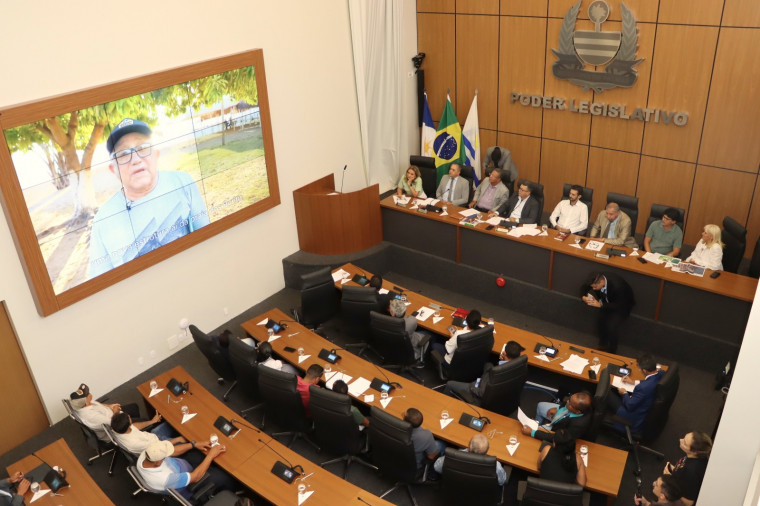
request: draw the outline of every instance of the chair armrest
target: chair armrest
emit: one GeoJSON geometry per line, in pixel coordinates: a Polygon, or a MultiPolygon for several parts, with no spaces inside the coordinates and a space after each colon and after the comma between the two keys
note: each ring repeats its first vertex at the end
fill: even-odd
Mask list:
{"type": "Polygon", "coordinates": [[[521,502],[527,488],[527,482],[528,481],[522,480],[518,482],[517,495],[516,499],[521,502]]]}
{"type": "Polygon", "coordinates": [[[443,363],[445,359],[438,350],[432,350],[430,355],[434,362],[438,370],[439,376],[442,381],[447,381],[447,377],[443,369],[443,363]]]}

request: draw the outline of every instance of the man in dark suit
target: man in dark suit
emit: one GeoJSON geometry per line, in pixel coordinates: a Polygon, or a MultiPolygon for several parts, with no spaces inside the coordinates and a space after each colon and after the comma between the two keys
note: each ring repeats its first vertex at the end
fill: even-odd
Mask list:
{"type": "Polygon", "coordinates": [[[538,222],[539,206],[538,201],[531,196],[531,183],[523,181],[520,185],[517,193],[509,198],[500,215],[512,222],[521,224],[525,223],[530,224],[534,224],[538,222]]]}
{"type": "Polygon", "coordinates": [[[543,402],[538,403],[536,418],[543,425],[534,431],[527,425],[522,426],[522,433],[544,441],[553,441],[554,431],[563,428],[575,439],[583,438],[591,423],[590,411],[592,402],[591,395],[584,391],[573,394],[563,407],[553,403],[543,402]]]}
{"type": "Polygon", "coordinates": [[[629,284],[621,277],[613,273],[599,272],[592,275],[588,284],[584,285],[582,299],[588,306],[600,308],[598,323],[599,343],[598,350],[616,352],[618,341],[619,328],[628,317],[635,302],[633,291],[629,284]]]}
{"type": "Polygon", "coordinates": [[[0,505],[17,506],[22,506],[25,504],[23,496],[30,487],[30,482],[24,477],[22,473],[18,472],[7,479],[0,480],[0,505]]]}
{"type": "MultiPolygon", "coordinates": [[[[630,429],[634,432],[639,432],[648,413],[656,397],[656,387],[664,374],[662,370],[657,369],[655,359],[649,354],[644,354],[638,359],[637,364],[646,378],[637,385],[630,394],[625,388],[616,389],[619,395],[608,395],[608,410],[634,423],[630,429]]],[[[623,383],[633,384],[633,380],[627,376],[623,378],[623,383]]],[[[625,431],[622,424],[616,423],[615,428],[621,432],[625,431]]]]}

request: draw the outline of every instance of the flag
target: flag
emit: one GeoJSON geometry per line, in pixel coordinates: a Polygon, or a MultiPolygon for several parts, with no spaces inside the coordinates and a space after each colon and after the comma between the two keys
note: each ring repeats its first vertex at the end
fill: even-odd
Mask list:
{"type": "Polygon", "coordinates": [[[431,113],[430,112],[427,95],[428,94],[424,93],[423,122],[421,128],[421,146],[420,155],[425,156],[434,157],[434,152],[433,147],[436,135],[436,132],[431,113]]]}
{"type": "Polygon", "coordinates": [[[462,132],[461,128],[448,95],[447,100],[439,124],[435,140],[433,145],[437,176],[437,184],[439,183],[443,175],[447,173],[451,163],[462,163],[464,159],[463,152],[461,148],[462,132]]]}
{"type": "Polygon", "coordinates": [[[477,174],[480,172],[480,149],[479,124],[477,106],[477,92],[475,95],[462,132],[462,144],[465,150],[466,164],[473,167],[474,182],[476,186],[479,184],[479,179],[477,174]]]}

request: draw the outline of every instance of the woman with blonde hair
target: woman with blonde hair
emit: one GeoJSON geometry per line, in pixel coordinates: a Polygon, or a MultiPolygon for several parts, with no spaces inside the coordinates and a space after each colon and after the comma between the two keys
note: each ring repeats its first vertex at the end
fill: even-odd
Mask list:
{"type": "Polygon", "coordinates": [[[723,250],[724,245],[721,241],[721,230],[717,225],[709,224],[704,227],[700,240],[692,253],[685,261],[689,262],[714,270],[723,270],[722,262],[723,250]]]}
{"type": "Polygon", "coordinates": [[[422,187],[422,179],[420,171],[418,167],[412,164],[401,177],[397,186],[397,194],[400,198],[404,194],[410,195],[411,197],[418,198],[427,198],[422,187]]]}

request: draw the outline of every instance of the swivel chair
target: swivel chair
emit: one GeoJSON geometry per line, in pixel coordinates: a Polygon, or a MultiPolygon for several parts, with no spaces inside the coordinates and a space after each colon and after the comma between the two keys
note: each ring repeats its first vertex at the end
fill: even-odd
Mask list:
{"type": "Polygon", "coordinates": [[[258,373],[257,352],[255,347],[247,343],[236,337],[230,339],[229,349],[231,366],[238,380],[238,385],[242,389],[244,394],[256,403],[250,407],[243,409],[240,413],[243,417],[247,417],[248,413],[264,406],[262,404],[258,384],[258,373]]]}
{"type": "Polygon", "coordinates": [[[232,384],[223,396],[224,401],[229,401],[229,395],[236,385],[236,377],[234,372],[230,363],[229,357],[222,353],[220,345],[209,336],[201,331],[194,325],[190,325],[189,328],[194,341],[202,353],[207,359],[209,364],[218,376],[217,382],[222,385],[226,381],[232,381],[232,384]]]}
{"type": "Polygon", "coordinates": [[[519,405],[521,392],[528,376],[527,355],[523,355],[503,364],[489,368],[490,362],[485,366],[488,370],[484,372],[481,381],[485,381],[488,375],[487,382],[479,403],[482,407],[505,416],[509,416],[516,411],[519,405]]]}
{"type": "Polygon", "coordinates": [[[274,420],[277,425],[285,429],[285,432],[272,433],[272,437],[293,435],[288,447],[297,439],[303,439],[319,450],[319,446],[307,437],[307,433],[311,432],[311,422],[306,417],[306,413],[300,394],[297,389],[297,377],[293,374],[280,371],[266,367],[258,367],[258,374],[259,390],[265,406],[265,418],[262,424],[262,429],[267,420],[274,420]]]}
{"type": "Polygon", "coordinates": [[[521,506],[588,506],[590,503],[590,493],[584,491],[583,487],[577,484],[571,484],[559,482],[533,477],[528,477],[526,481],[522,481],[518,482],[518,487],[517,498],[521,506]]]}
{"type": "Polygon", "coordinates": [[[330,267],[328,266],[301,276],[301,307],[293,312],[297,321],[310,328],[316,328],[322,323],[334,316],[338,309],[338,298],[330,267]]]}
{"type": "Polygon", "coordinates": [[[471,453],[446,447],[441,479],[443,496],[447,504],[462,505],[460,504],[494,505],[503,502],[503,487],[499,485],[496,470],[496,456],[471,453]]]}
{"type": "Polygon", "coordinates": [[[406,332],[404,319],[382,314],[373,311],[370,312],[371,346],[382,358],[383,367],[390,369],[398,369],[400,374],[407,373],[424,384],[423,380],[413,368],[416,361],[415,353],[409,336],[406,332]]]}
{"type": "Polygon", "coordinates": [[[489,360],[494,341],[493,328],[491,324],[464,334],[460,334],[457,338],[457,347],[449,364],[445,365],[445,358],[438,350],[431,351],[431,356],[436,364],[441,380],[446,381],[451,380],[465,382],[473,381],[481,375],[485,363],[489,360]]]}
{"type": "Polygon", "coordinates": [[[737,273],[740,264],[746,249],[746,239],[747,229],[741,225],[731,217],[725,217],[723,221],[723,227],[722,240],[725,245],[722,262],[724,270],[728,272],[737,273]]]}

